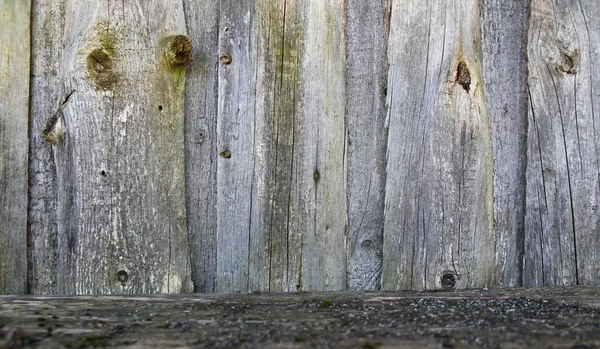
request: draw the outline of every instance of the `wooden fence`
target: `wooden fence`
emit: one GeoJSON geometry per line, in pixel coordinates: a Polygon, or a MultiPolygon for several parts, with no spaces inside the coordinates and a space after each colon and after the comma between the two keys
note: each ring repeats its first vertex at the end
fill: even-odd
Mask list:
{"type": "Polygon", "coordinates": [[[600,197],[600,121],[600,4],[595,0],[439,0],[421,1],[387,0],[98,0],[0,0],[0,294],[103,294],[177,292],[222,292],[384,289],[388,290],[600,284],[600,216],[597,211],[600,197]]]}

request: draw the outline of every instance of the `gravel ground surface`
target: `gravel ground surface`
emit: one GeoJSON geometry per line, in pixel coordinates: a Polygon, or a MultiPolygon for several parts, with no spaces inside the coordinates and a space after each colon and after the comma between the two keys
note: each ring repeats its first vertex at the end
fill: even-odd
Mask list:
{"type": "Polygon", "coordinates": [[[257,293],[253,294],[71,297],[0,296],[0,348],[307,348],[587,348],[600,348],[600,288],[582,287],[561,288],[456,291],[452,292],[347,292],[280,294],[257,293]]]}

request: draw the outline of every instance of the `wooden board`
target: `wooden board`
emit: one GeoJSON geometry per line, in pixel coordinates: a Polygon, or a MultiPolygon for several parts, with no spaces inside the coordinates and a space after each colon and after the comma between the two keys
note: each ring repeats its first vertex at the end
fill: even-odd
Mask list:
{"type": "Polygon", "coordinates": [[[196,292],[214,292],[216,273],[216,218],[216,181],[218,153],[216,143],[218,66],[219,5],[217,2],[197,0],[183,0],[187,30],[193,44],[193,61],[188,63],[186,74],[185,125],[186,202],[188,233],[192,271],[192,278],[196,292]]]}
{"type": "Polygon", "coordinates": [[[322,4],[314,1],[266,1],[222,3],[220,29],[219,108],[217,122],[217,150],[219,154],[217,169],[217,291],[240,292],[255,290],[286,291],[345,288],[345,223],[346,211],[344,158],[345,147],[344,101],[345,95],[343,21],[343,3],[322,4]]]}
{"type": "Polygon", "coordinates": [[[22,294],[26,292],[27,282],[27,220],[28,152],[28,125],[29,95],[30,53],[30,3],[25,1],[9,0],[0,0],[0,7],[0,89],[0,252],[0,294],[22,294]]]}
{"type": "Polygon", "coordinates": [[[388,81],[388,124],[387,171],[383,265],[383,288],[387,290],[400,289],[439,289],[445,287],[468,288],[491,286],[496,283],[493,220],[493,183],[491,138],[482,75],[479,1],[453,2],[439,1],[427,2],[392,1],[388,53],[390,67],[388,81]]]}
{"type": "Polygon", "coordinates": [[[529,0],[508,1],[492,0],[482,2],[482,30],[483,76],[487,106],[490,122],[492,140],[494,179],[494,223],[498,285],[505,287],[517,287],[522,285],[525,231],[524,225],[525,201],[525,177],[527,162],[526,152],[527,128],[527,62],[526,49],[529,12],[529,0]]]}
{"type": "Polygon", "coordinates": [[[114,1],[101,1],[95,4],[66,2],[63,52],[57,84],[62,91],[63,105],[45,130],[45,139],[52,143],[57,174],[58,226],[57,292],[71,294],[187,292],[192,289],[186,226],[183,129],[185,70],[190,48],[184,36],[185,24],[182,3],[178,1],[158,1],[141,5],[114,1]]]}
{"type": "Polygon", "coordinates": [[[383,248],[384,202],[385,198],[387,130],[385,126],[387,81],[387,41],[389,21],[387,1],[348,0],[346,4],[347,21],[346,26],[347,87],[346,94],[347,152],[347,193],[348,211],[347,244],[348,254],[347,287],[352,290],[368,289],[372,290],[381,288],[381,279],[383,248]]]}
{"type": "Polygon", "coordinates": [[[590,284],[597,284],[600,270],[599,250],[600,246],[600,217],[598,213],[598,202],[600,198],[599,175],[600,126],[596,119],[600,86],[598,65],[600,38],[598,33],[600,8],[597,2],[592,0],[576,2],[545,0],[537,0],[531,2],[531,15],[528,40],[530,102],[528,147],[525,276],[526,286],[590,284]]]}
{"type": "Polygon", "coordinates": [[[29,268],[28,282],[30,294],[56,294],[58,241],[57,191],[56,170],[52,145],[40,136],[45,128],[48,119],[56,112],[58,104],[64,97],[58,83],[62,53],[62,41],[64,26],[64,1],[44,0],[32,3],[32,62],[30,122],[29,155],[29,171],[30,177],[29,190],[28,233],[29,244],[28,248],[29,268]]]}

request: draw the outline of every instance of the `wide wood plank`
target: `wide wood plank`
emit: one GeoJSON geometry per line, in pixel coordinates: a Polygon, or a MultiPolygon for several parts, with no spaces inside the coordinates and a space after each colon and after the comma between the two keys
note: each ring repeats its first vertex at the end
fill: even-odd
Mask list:
{"type": "Polygon", "coordinates": [[[495,283],[495,257],[494,252],[492,147],[482,77],[479,1],[458,2],[445,1],[417,2],[393,1],[388,52],[390,67],[388,82],[388,147],[384,242],[383,289],[429,289],[486,287],[495,283]]]}
{"type": "Polygon", "coordinates": [[[192,289],[186,225],[184,182],[184,103],[185,67],[191,47],[185,35],[185,22],[181,1],[162,1],[146,2],[142,5],[109,0],[96,3],[68,2],[65,9],[64,51],[57,83],[65,94],[72,94],[59,109],[56,119],[48,123],[42,136],[53,145],[58,177],[58,266],[57,289],[59,293],[80,294],[186,292],[192,289]]]}
{"type": "Polygon", "coordinates": [[[531,15],[528,42],[530,101],[528,150],[525,278],[527,286],[588,284],[597,284],[600,267],[599,252],[600,236],[598,206],[600,195],[599,167],[600,129],[596,120],[600,82],[597,65],[599,50],[600,5],[593,0],[576,2],[547,0],[536,0],[531,3],[531,15]]]}
{"type": "Polygon", "coordinates": [[[347,8],[346,36],[347,68],[346,112],[347,124],[347,184],[348,216],[347,239],[348,256],[347,287],[352,290],[368,289],[372,290],[381,288],[381,273],[383,245],[384,205],[386,172],[385,171],[387,139],[387,130],[385,126],[385,102],[387,90],[387,41],[389,21],[387,1],[374,1],[348,0],[346,4],[347,8]]]}
{"type": "Polygon", "coordinates": [[[487,107],[489,115],[492,139],[494,176],[494,219],[498,286],[515,287],[522,285],[525,231],[524,225],[525,203],[525,177],[527,162],[526,153],[528,96],[527,91],[527,63],[526,48],[529,12],[529,0],[506,1],[493,0],[482,2],[482,26],[483,76],[487,107]]]}
{"type": "Polygon", "coordinates": [[[27,237],[28,167],[29,78],[30,70],[30,2],[17,0],[0,0],[0,168],[0,294],[24,294],[27,290],[27,237]]]}

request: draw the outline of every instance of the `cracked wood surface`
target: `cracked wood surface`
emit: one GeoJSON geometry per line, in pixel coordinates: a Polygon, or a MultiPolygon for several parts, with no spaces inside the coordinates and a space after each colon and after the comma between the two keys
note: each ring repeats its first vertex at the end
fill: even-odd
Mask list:
{"type": "Polygon", "coordinates": [[[29,54],[30,38],[29,20],[31,7],[29,3],[12,0],[0,0],[0,66],[0,294],[18,294],[26,292],[27,278],[27,252],[26,237],[27,233],[28,171],[28,121],[30,58],[29,54]]]}
{"type": "Polygon", "coordinates": [[[479,1],[456,2],[436,1],[432,3],[392,1],[388,50],[390,65],[388,75],[388,113],[386,122],[389,129],[387,154],[383,264],[383,288],[387,290],[400,289],[439,289],[444,287],[444,278],[458,288],[486,287],[496,284],[493,215],[493,167],[490,129],[483,84],[479,8],[479,1]]]}
{"type": "Polygon", "coordinates": [[[525,284],[533,286],[552,285],[597,284],[600,273],[600,219],[598,213],[598,201],[600,197],[599,161],[600,147],[600,124],[596,121],[599,108],[600,72],[597,65],[600,50],[600,5],[594,1],[569,2],[565,1],[537,0],[531,2],[531,15],[528,40],[529,74],[529,111],[527,185],[527,199],[524,280],[525,284]]]}
{"type": "MultiPolygon", "coordinates": [[[[31,92],[26,92],[23,75],[10,79],[10,89],[2,89],[3,127],[26,106],[20,97],[30,95],[28,200],[22,176],[3,173],[2,184],[10,189],[3,197],[1,226],[15,228],[0,231],[0,247],[22,257],[27,244],[27,261],[0,265],[1,276],[28,274],[28,290],[34,294],[160,292],[192,291],[215,292],[389,289],[421,289],[588,284],[597,283],[599,270],[597,200],[600,193],[596,112],[598,84],[599,6],[592,0],[569,2],[563,0],[431,2],[336,0],[244,0],[240,1],[158,0],[144,4],[107,0],[92,5],[66,0],[42,0],[32,3],[31,92]],[[186,72],[171,64],[165,65],[164,47],[175,34],[188,34],[193,46],[186,72]],[[40,135],[53,115],[58,118],[45,141],[40,135]],[[76,90],[57,115],[57,103],[76,90]],[[28,204],[28,216],[14,214],[28,204]]],[[[2,132],[3,172],[28,149],[9,142],[23,135],[23,119],[17,129],[2,132]]],[[[13,279],[21,287],[4,293],[26,293],[22,280],[13,279]]],[[[29,66],[26,59],[2,64],[29,66]]]]}

